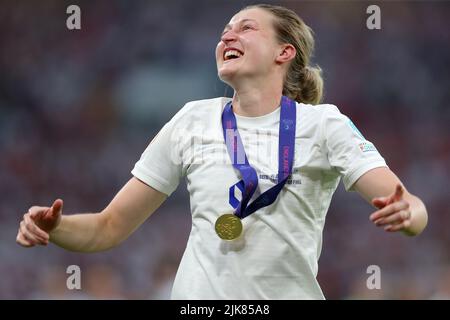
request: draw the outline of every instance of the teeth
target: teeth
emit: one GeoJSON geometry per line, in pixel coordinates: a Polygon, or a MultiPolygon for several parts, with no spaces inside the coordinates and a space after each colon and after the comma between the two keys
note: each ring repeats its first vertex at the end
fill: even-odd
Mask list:
{"type": "Polygon", "coordinates": [[[225,60],[229,60],[233,56],[238,58],[242,56],[242,55],[239,51],[235,50],[228,50],[230,51],[226,51],[224,55],[225,60]]]}

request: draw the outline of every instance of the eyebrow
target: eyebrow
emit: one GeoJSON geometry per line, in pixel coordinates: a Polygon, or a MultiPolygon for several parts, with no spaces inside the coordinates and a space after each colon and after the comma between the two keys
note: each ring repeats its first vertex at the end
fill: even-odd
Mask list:
{"type": "MultiPolygon", "coordinates": [[[[245,23],[243,22],[251,21],[256,22],[256,20],[252,19],[247,19],[249,18],[245,19],[244,19],[238,22],[240,24],[245,23]]],[[[228,24],[224,27],[224,31],[230,29],[231,29],[231,25],[229,24],[228,24]]]]}

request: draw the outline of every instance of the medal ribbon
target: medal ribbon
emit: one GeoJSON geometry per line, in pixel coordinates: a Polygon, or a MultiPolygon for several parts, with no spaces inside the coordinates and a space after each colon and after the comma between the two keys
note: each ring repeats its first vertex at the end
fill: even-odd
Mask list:
{"type": "Polygon", "coordinates": [[[241,174],[244,185],[241,201],[233,213],[241,219],[246,217],[261,208],[272,204],[276,199],[292,172],[295,142],[296,122],[296,105],[294,101],[282,95],[280,116],[279,133],[278,164],[278,183],[263,193],[249,205],[248,204],[258,185],[258,179],[256,171],[249,163],[239,133],[235,116],[232,110],[232,106],[231,102],[227,103],[222,114],[222,125],[224,137],[227,148],[233,167],[237,169],[241,174]]]}

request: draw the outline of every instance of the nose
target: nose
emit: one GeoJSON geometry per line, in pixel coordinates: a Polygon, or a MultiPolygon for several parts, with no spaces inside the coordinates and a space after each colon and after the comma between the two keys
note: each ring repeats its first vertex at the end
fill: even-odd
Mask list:
{"type": "Polygon", "coordinates": [[[226,44],[230,42],[235,41],[237,39],[237,35],[236,34],[233,30],[227,30],[221,37],[221,41],[225,43],[226,44]]]}

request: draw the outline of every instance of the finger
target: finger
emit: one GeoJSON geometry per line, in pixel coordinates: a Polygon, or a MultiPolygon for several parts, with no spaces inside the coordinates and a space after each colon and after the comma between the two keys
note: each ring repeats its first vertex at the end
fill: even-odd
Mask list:
{"type": "Polygon", "coordinates": [[[29,232],[26,228],[24,221],[22,221],[20,225],[20,231],[22,234],[23,238],[33,245],[38,244],[42,244],[42,245],[46,244],[45,242],[40,240],[34,235],[29,232]]]}
{"type": "Polygon", "coordinates": [[[19,232],[21,237],[24,241],[24,242],[30,244],[28,245],[33,246],[37,243],[35,242],[34,242],[27,237],[24,233],[21,228],[19,228],[19,232]]]}
{"type": "Polygon", "coordinates": [[[19,232],[16,238],[16,243],[17,243],[22,246],[27,247],[31,247],[35,246],[26,240],[24,238],[21,232],[19,230],[19,232]]]}
{"type": "Polygon", "coordinates": [[[401,200],[403,201],[398,201],[388,205],[380,210],[376,211],[370,215],[370,220],[374,222],[380,218],[387,216],[397,211],[400,211],[408,208],[409,204],[405,201],[401,200]]]}
{"type": "Polygon", "coordinates": [[[30,232],[34,235],[39,239],[45,242],[48,242],[49,238],[49,236],[46,232],[39,228],[29,216],[29,214],[25,214],[24,217],[25,226],[29,232],[30,232]]]}
{"type": "Polygon", "coordinates": [[[401,223],[394,225],[390,225],[389,227],[385,227],[385,231],[390,232],[396,232],[410,227],[411,223],[411,220],[406,220],[401,223]]]}
{"type": "Polygon", "coordinates": [[[45,211],[49,209],[48,207],[32,206],[28,211],[30,214],[31,218],[36,218],[45,213],[45,211]]]}
{"type": "Polygon", "coordinates": [[[403,193],[404,189],[402,185],[399,182],[396,186],[394,193],[389,196],[386,202],[386,206],[387,205],[391,204],[397,201],[400,201],[403,197],[403,193]]]}
{"type": "Polygon", "coordinates": [[[378,197],[380,198],[376,198],[372,199],[372,205],[379,209],[381,209],[387,205],[387,197],[378,197]]]}
{"type": "Polygon", "coordinates": [[[409,219],[411,215],[409,210],[401,210],[399,211],[394,213],[383,218],[380,218],[374,221],[374,222],[377,226],[381,226],[389,224],[395,224],[403,222],[405,220],[409,219]]]}
{"type": "Polygon", "coordinates": [[[19,227],[20,233],[21,233],[23,238],[27,241],[32,244],[36,244],[39,243],[39,240],[34,236],[30,234],[26,228],[24,221],[23,220],[20,224],[20,229],[19,227]]]}
{"type": "Polygon", "coordinates": [[[410,211],[408,210],[402,210],[400,211],[395,213],[388,216],[374,221],[374,223],[378,226],[384,226],[388,224],[397,224],[402,222],[410,218],[410,211]]]}
{"type": "Polygon", "coordinates": [[[398,201],[402,199],[404,193],[404,189],[403,187],[399,182],[396,186],[395,193],[394,192],[394,197],[393,197],[395,201],[398,201]]]}

